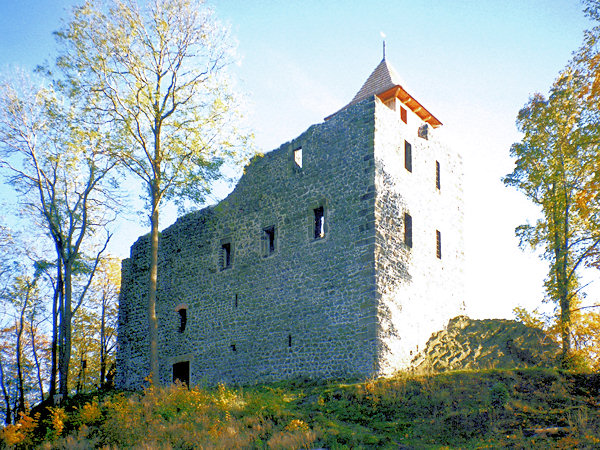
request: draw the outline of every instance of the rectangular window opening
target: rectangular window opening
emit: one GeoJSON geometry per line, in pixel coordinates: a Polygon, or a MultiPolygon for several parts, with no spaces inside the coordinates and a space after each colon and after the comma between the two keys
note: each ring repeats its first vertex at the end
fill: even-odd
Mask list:
{"type": "Polygon", "coordinates": [[[405,142],[405,167],[407,171],[412,172],[412,147],[410,143],[406,141],[405,142]]]}
{"type": "Polygon", "coordinates": [[[182,333],[184,332],[186,328],[187,318],[187,309],[185,308],[180,308],[178,311],[180,317],[180,321],[179,332],[182,333]]]}
{"type": "Polygon", "coordinates": [[[234,305],[235,308],[239,307],[238,306],[238,294],[235,294],[234,305]]]}
{"type": "Polygon", "coordinates": [[[436,231],[436,255],[438,259],[441,259],[442,255],[441,240],[441,232],[437,230],[436,231]]]}
{"type": "Polygon", "coordinates": [[[314,239],[319,239],[324,238],[325,234],[324,223],[324,210],[323,205],[319,207],[314,209],[314,239]]]}
{"type": "Polygon", "coordinates": [[[274,225],[269,227],[263,229],[262,243],[263,245],[263,256],[269,256],[275,253],[276,247],[276,231],[274,225]]]}
{"type": "Polygon", "coordinates": [[[291,348],[292,346],[292,338],[291,334],[288,334],[288,347],[291,348]]]}
{"type": "Polygon", "coordinates": [[[231,249],[231,243],[224,243],[221,247],[221,253],[220,257],[221,261],[221,268],[222,270],[227,269],[231,267],[232,260],[231,249]]]}
{"type": "Polygon", "coordinates": [[[440,165],[439,161],[436,161],[436,187],[439,191],[441,189],[440,170],[440,165]]]}
{"type": "Polygon", "coordinates": [[[412,248],[413,244],[412,233],[412,216],[405,212],[404,217],[404,241],[406,245],[410,248],[412,248]]]}
{"type": "Polygon", "coordinates": [[[189,387],[190,377],[190,365],[189,361],[184,361],[173,364],[172,368],[173,372],[173,382],[179,382],[189,387]]]}
{"type": "Polygon", "coordinates": [[[232,351],[233,352],[237,352],[236,345],[237,344],[231,344],[230,347],[232,351]]]}
{"type": "Polygon", "coordinates": [[[407,124],[407,112],[405,108],[401,107],[400,108],[400,116],[402,121],[406,124],[407,124]]]}
{"type": "Polygon", "coordinates": [[[294,162],[297,168],[302,168],[303,161],[302,160],[302,149],[301,147],[296,149],[293,152],[294,158],[294,162]]]}

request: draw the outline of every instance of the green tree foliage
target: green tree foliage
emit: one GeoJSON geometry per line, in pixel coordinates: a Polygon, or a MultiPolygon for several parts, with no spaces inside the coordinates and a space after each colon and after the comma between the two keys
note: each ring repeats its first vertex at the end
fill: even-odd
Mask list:
{"type": "Polygon", "coordinates": [[[516,231],[522,245],[526,244],[543,249],[543,256],[549,262],[550,270],[546,282],[547,299],[555,302],[558,308],[563,361],[567,361],[572,344],[572,312],[579,300],[578,269],[594,262],[593,255],[600,243],[600,218],[598,206],[581,201],[582,196],[590,186],[595,174],[598,151],[598,115],[590,109],[585,96],[589,86],[588,78],[575,69],[568,68],[556,79],[548,98],[536,93],[518,114],[517,125],[523,136],[522,140],[511,147],[511,154],[516,160],[515,170],[504,178],[505,184],[517,188],[541,209],[541,218],[533,225],[520,225],[516,231]]]}
{"type": "MultiPolygon", "coordinates": [[[[58,330],[54,327],[53,332],[58,348],[58,367],[61,394],[68,395],[68,380],[71,346],[71,325],[73,314],[83,301],[93,277],[95,268],[110,237],[104,228],[114,217],[114,195],[107,178],[116,164],[107,150],[113,146],[109,134],[90,124],[89,116],[79,107],[80,98],[66,96],[57,91],[31,82],[25,74],[19,73],[0,83],[0,169],[19,196],[23,212],[28,213],[36,228],[42,230],[41,236],[49,236],[55,255],[56,276],[53,315],[59,317],[58,330]],[[91,264],[84,264],[86,252],[92,252],[91,264]]],[[[54,392],[53,380],[49,391],[54,392]]]]}
{"type": "Polygon", "coordinates": [[[0,410],[3,414],[6,423],[11,423],[18,419],[19,415],[26,412],[30,403],[43,400],[49,368],[49,354],[50,344],[45,334],[44,325],[48,318],[43,299],[47,291],[33,262],[28,260],[28,246],[4,227],[0,227],[0,246],[2,250],[0,257],[0,265],[3,269],[0,278],[0,390],[3,400],[0,410]]]}
{"type": "MultiPolygon", "coordinates": [[[[571,315],[571,333],[572,353],[567,365],[573,368],[599,370],[600,366],[600,315],[594,311],[595,307],[581,307],[572,304],[571,315]]],[[[529,311],[522,307],[515,307],[513,311],[515,319],[531,327],[545,331],[547,338],[560,343],[561,337],[560,316],[556,314],[545,314],[536,309],[529,311]]]]}
{"type": "Polygon", "coordinates": [[[181,205],[187,200],[201,202],[210,190],[211,182],[221,175],[220,168],[225,161],[244,162],[248,153],[245,135],[238,130],[238,104],[227,78],[226,68],[232,61],[232,47],[228,31],[216,21],[201,0],[157,0],[141,3],[131,0],[113,0],[101,3],[88,1],[83,6],[75,8],[71,19],[57,35],[62,51],[57,63],[63,74],[65,83],[73,92],[84,93],[88,106],[116,128],[126,143],[116,155],[127,169],[141,180],[147,193],[151,231],[148,305],[150,378],[156,381],[158,372],[156,298],[159,225],[159,212],[162,202],[172,200],[181,205]]]}
{"type": "Polygon", "coordinates": [[[118,298],[120,287],[120,261],[115,258],[105,257],[100,262],[90,290],[90,294],[86,302],[78,311],[74,318],[73,353],[77,358],[73,365],[70,378],[77,392],[92,390],[106,385],[108,372],[114,369],[118,312],[118,298]]]}

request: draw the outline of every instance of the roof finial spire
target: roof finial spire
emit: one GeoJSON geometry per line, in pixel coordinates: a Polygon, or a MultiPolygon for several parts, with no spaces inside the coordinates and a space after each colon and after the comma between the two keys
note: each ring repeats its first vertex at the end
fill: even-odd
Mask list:
{"type": "Polygon", "coordinates": [[[383,60],[385,60],[385,40],[386,36],[384,32],[382,31],[380,31],[380,36],[382,37],[383,41],[383,60]]]}

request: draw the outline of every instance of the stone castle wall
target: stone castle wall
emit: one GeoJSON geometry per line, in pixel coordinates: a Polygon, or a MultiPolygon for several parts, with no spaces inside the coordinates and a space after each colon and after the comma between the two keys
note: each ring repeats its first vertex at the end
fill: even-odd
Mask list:
{"type": "MultiPolygon", "coordinates": [[[[411,354],[461,309],[463,279],[462,162],[429,132],[428,139],[417,137],[422,121],[409,110],[408,125],[401,122],[399,114],[374,97],[342,110],[323,123],[311,127],[298,138],[252,161],[233,192],[218,205],[184,216],[160,235],[158,301],[160,376],[163,383],[172,381],[174,364],[189,361],[191,383],[242,382],[262,381],[303,375],[317,377],[385,375],[410,363],[411,354]],[[412,249],[405,244],[404,212],[412,215],[412,249]],[[325,236],[315,238],[315,211],[323,210],[325,236]],[[412,173],[405,170],[404,140],[412,144],[412,173]],[[442,259],[436,257],[436,229],[442,233],[442,259]],[[435,161],[441,164],[441,190],[435,184],[435,161]],[[302,168],[295,163],[295,150],[302,148],[302,168]],[[187,312],[185,330],[180,332],[182,307],[187,312]]],[[[149,259],[148,235],[133,244],[131,258],[123,263],[117,362],[117,386],[137,389],[148,373],[146,299],[149,259]]]]}
{"type": "MultiPolygon", "coordinates": [[[[312,127],[296,139],[253,161],[233,192],[218,205],[184,216],[162,233],[160,238],[157,313],[159,324],[160,377],[163,382],[171,382],[174,363],[190,361],[190,382],[247,382],[303,375],[329,377],[352,374],[367,375],[377,371],[376,350],[377,317],[374,260],[374,166],[373,153],[374,131],[374,101],[367,101],[341,112],[326,122],[312,127]],[[315,210],[322,207],[324,215],[324,237],[315,239],[315,210]],[[181,319],[177,307],[187,309],[185,331],[179,332],[181,319]],[[223,245],[230,246],[230,267],[223,269],[225,255],[223,245]],[[302,168],[294,163],[294,150],[302,148],[302,168]],[[273,248],[269,248],[269,237],[266,230],[274,235],[273,248]]],[[[145,235],[133,245],[130,259],[123,264],[123,287],[120,312],[117,385],[129,388],[140,387],[148,371],[146,298],[149,261],[148,239],[145,235]]]]}

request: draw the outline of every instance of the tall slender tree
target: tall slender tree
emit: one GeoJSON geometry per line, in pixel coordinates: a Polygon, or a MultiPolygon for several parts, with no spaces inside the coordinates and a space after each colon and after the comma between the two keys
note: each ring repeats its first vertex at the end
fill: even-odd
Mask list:
{"type": "Polygon", "coordinates": [[[115,218],[111,207],[113,195],[107,180],[116,163],[107,152],[112,143],[108,135],[85,121],[85,112],[80,109],[77,95],[62,97],[53,90],[35,85],[22,73],[10,80],[0,82],[0,168],[19,195],[24,211],[28,212],[50,238],[56,255],[58,275],[55,299],[58,304],[56,310],[59,320],[57,334],[58,351],[59,393],[68,395],[68,377],[71,354],[71,324],[74,311],[83,301],[101,255],[111,235],[103,235],[109,222],[115,218]],[[90,268],[82,264],[84,252],[99,244],[90,268]],[[74,292],[75,279],[79,274],[83,277],[81,288],[74,292]]]}
{"type": "Polygon", "coordinates": [[[591,214],[579,200],[594,175],[595,162],[598,152],[598,116],[590,113],[583,95],[587,88],[587,78],[575,70],[568,68],[556,80],[547,99],[540,94],[535,94],[518,114],[517,125],[523,136],[522,140],[511,147],[511,154],[516,160],[515,170],[504,178],[505,184],[516,187],[541,208],[541,217],[534,226],[522,225],[516,230],[522,244],[527,243],[534,247],[543,247],[545,259],[549,261],[550,269],[546,284],[548,298],[556,303],[559,310],[559,321],[563,361],[567,364],[571,347],[571,333],[572,313],[579,292],[578,270],[589,261],[600,243],[600,229],[597,215],[591,214]]]}
{"type": "Polygon", "coordinates": [[[151,0],[142,4],[132,0],[110,0],[102,3],[90,1],[74,9],[72,18],[57,35],[62,50],[58,62],[68,86],[75,91],[86,92],[89,106],[117,128],[128,143],[117,155],[127,169],[141,180],[146,191],[151,229],[149,255],[150,262],[147,310],[149,333],[149,375],[151,381],[158,381],[158,370],[156,301],[158,269],[159,216],[161,205],[170,199],[181,205],[187,200],[201,203],[210,190],[211,182],[221,175],[220,169],[224,161],[243,162],[249,153],[245,134],[239,131],[238,102],[230,86],[226,69],[232,62],[232,42],[227,29],[217,22],[201,0],[151,0]]]}

